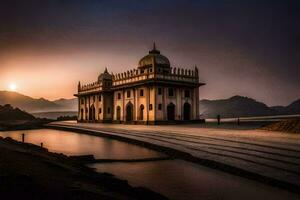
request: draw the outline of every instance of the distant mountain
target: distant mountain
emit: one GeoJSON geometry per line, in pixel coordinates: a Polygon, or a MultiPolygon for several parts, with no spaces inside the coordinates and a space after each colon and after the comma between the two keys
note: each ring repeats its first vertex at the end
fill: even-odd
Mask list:
{"type": "Polygon", "coordinates": [[[11,105],[7,104],[3,106],[0,105],[0,121],[4,121],[11,120],[15,121],[16,120],[34,120],[35,118],[34,116],[21,110],[18,108],[13,108],[11,105]]]}
{"type": "Polygon", "coordinates": [[[59,111],[73,111],[77,110],[74,103],[76,99],[71,99],[69,100],[65,99],[61,99],[54,101],[50,101],[43,98],[36,99],[16,92],[6,91],[0,91],[0,105],[10,104],[14,107],[17,107],[30,113],[44,112],[59,111]]]}
{"type": "Polygon", "coordinates": [[[67,116],[74,117],[72,116],[77,116],[77,111],[55,111],[51,112],[43,112],[33,113],[31,114],[37,118],[42,118],[53,119],[57,119],[58,117],[67,116]]]}
{"type": "Polygon", "coordinates": [[[63,107],[65,110],[70,111],[77,111],[78,107],[78,102],[77,98],[67,99],[62,98],[60,99],[54,101],[52,101],[56,104],[63,107]]]}
{"type": "Polygon", "coordinates": [[[272,115],[276,114],[276,112],[263,103],[257,101],[251,98],[239,96],[234,96],[228,99],[214,100],[201,100],[200,103],[200,113],[206,118],[216,118],[216,116],[220,114],[222,118],[223,117],[229,118],[234,117],[259,116],[268,115],[272,115]]]}
{"type": "Polygon", "coordinates": [[[286,111],[286,107],[284,106],[271,106],[270,108],[276,112],[277,113],[285,113],[286,111]]]}
{"type": "Polygon", "coordinates": [[[289,105],[286,107],[286,111],[284,111],[288,114],[300,114],[300,99],[297,100],[293,102],[289,105]]]}
{"type": "Polygon", "coordinates": [[[277,115],[300,114],[300,99],[294,102],[287,106],[277,106],[269,107],[265,104],[257,101],[251,98],[240,96],[234,96],[228,99],[214,100],[201,100],[199,105],[200,109],[200,113],[202,114],[204,118],[216,118],[216,116],[220,114],[221,116],[226,118],[239,117],[264,116],[277,115]]]}
{"type": "Polygon", "coordinates": [[[53,102],[47,100],[43,98],[37,99],[31,98],[33,97],[26,96],[16,92],[4,91],[0,91],[0,105],[9,104],[10,104],[15,107],[17,107],[28,112],[37,112],[47,110],[54,110],[61,109],[61,106],[58,105],[53,102]]]}

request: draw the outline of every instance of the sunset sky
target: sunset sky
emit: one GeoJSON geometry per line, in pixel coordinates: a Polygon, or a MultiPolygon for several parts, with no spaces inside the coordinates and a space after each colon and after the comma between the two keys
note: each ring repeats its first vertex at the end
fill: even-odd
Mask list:
{"type": "Polygon", "coordinates": [[[255,0],[155,0],[148,1],[134,0],[45,0],[1,0],[0,8],[0,90],[6,90],[13,89],[19,92],[36,98],[43,97],[48,99],[71,98],[76,91],[78,81],[85,83],[95,81],[99,73],[103,71],[106,66],[110,72],[118,73],[137,67],[138,60],[149,52],[154,40],[161,53],[169,58],[172,66],[190,68],[197,65],[199,69],[200,79],[208,85],[200,88],[200,99],[212,99],[227,98],[237,94],[251,97],[271,105],[286,105],[300,97],[300,24],[300,8],[299,1],[255,0]]]}

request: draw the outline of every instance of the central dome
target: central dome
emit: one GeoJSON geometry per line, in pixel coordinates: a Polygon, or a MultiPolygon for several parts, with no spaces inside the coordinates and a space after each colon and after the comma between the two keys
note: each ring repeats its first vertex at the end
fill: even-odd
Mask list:
{"type": "Polygon", "coordinates": [[[162,67],[170,67],[170,62],[168,58],[160,54],[160,51],[157,50],[154,42],[153,48],[150,52],[149,50],[149,54],[143,57],[139,62],[139,67],[145,67],[149,66],[158,65],[162,67]]]}

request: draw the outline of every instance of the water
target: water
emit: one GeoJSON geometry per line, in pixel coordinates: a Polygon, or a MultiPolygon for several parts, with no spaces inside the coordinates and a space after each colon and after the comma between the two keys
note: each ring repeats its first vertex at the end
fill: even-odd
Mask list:
{"type": "Polygon", "coordinates": [[[106,171],[116,175],[117,177],[128,180],[131,185],[136,186],[142,185],[167,196],[172,199],[183,200],[202,200],[200,199],[209,200],[242,200],[259,200],[265,198],[269,198],[273,200],[291,199],[300,199],[300,196],[295,195],[288,192],[267,186],[263,184],[252,181],[208,168],[192,163],[180,160],[173,160],[171,161],[163,161],[147,163],[128,163],[94,164],[90,166],[95,168],[100,172],[106,171]]]}
{"type": "Polygon", "coordinates": [[[104,159],[130,159],[134,158],[157,157],[162,156],[162,154],[158,152],[149,149],[119,141],[106,138],[98,137],[89,135],[79,134],[72,132],[63,131],[48,129],[44,129],[40,130],[18,131],[0,132],[0,136],[5,137],[10,137],[21,142],[22,138],[22,133],[25,133],[25,142],[32,143],[38,145],[43,141],[43,146],[53,152],[62,153],[68,155],[82,155],[93,154],[95,158],[104,159]]]}
{"type": "MultiPolygon", "coordinates": [[[[169,160],[163,161],[136,163],[117,163],[95,164],[90,166],[101,172],[108,172],[116,175],[117,177],[128,180],[131,185],[136,186],[143,186],[165,195],[172,199],[181,200],[187,199],[192,200],[207,199],[211,200],[230,199],[237,199],[250,200],[268,198],[274,200],[289,199],[300,199],[300,196],[289,192],[252,181],[188,162],[180,160],[169,160]]],[[[162,156],[163,154],[145,148],[115,140],[70,132],[46,129],[40,130],[1,132],[0,136],[4,137],[8,136],[20,141],[22,132],[26,134],[25,141],[40,145],[42,141],[45,147],[51,151],[63,153],[69,155],[73,155],[94,154],[96,158],[114,158],[118,159],[133,158],[141,158],[162,156]]]]}

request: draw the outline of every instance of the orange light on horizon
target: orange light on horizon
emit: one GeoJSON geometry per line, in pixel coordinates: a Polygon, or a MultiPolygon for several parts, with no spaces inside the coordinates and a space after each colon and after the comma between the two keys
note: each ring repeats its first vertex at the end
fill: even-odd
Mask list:
{"type": "Polygon", "coordinates": [[[16,91],[17,89],[17,85],[14,83],[10,83],[9,86],[9,90],[12,91],[16,91]]]}

